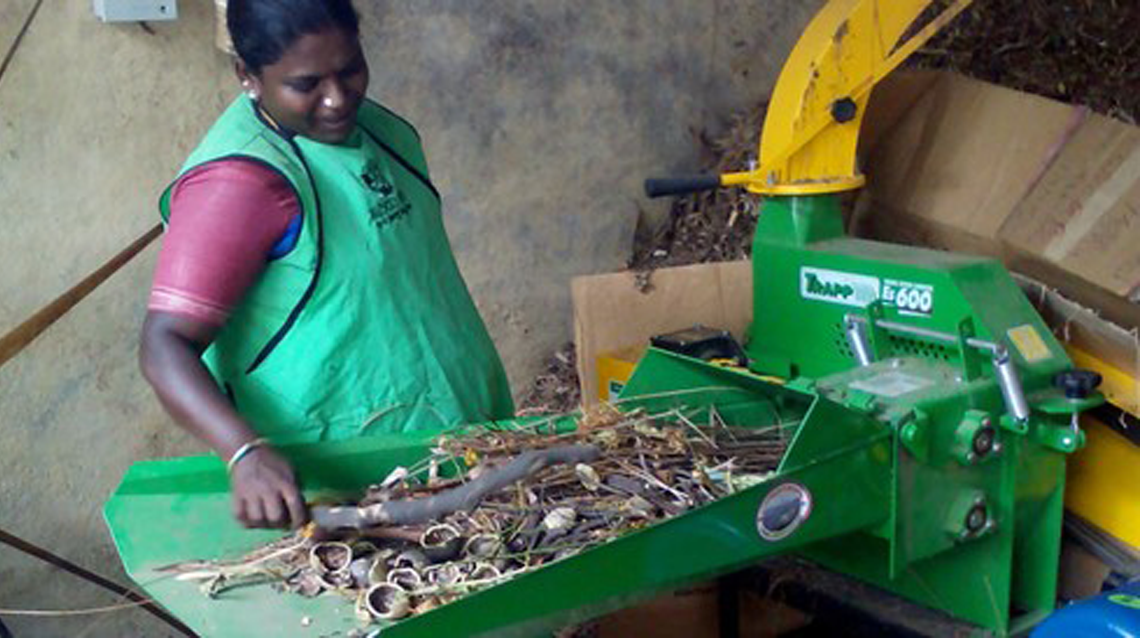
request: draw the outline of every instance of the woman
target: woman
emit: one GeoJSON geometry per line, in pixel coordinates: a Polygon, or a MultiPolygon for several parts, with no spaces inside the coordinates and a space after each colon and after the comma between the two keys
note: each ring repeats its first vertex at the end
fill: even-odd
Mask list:
{"type": "Polygon", "coordinates": [[[460,423],[509,418],[513,409],[503,368],[458,270],[441,222],[439,195],[430,181],[417,132],[401,118],[365,97],[370,73],[359,42],[358,19],[350,0],[229,0],[227,20],[237,54],[236,70],[244,91],[216,121],[159,204],[168,225],[141,336],[140,365],[163,405],[180,425],[212,447],[229,465],[235,517],[250,527],[301,525],[308,517],[291,466],[271,445],[292,442],[344,439],[379,432],[445,428],[460,423]]]}

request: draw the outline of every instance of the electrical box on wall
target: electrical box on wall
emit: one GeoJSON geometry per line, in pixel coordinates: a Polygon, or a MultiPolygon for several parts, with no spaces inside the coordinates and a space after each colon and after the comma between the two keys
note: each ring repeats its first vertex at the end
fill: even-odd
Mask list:
{"type": "Polygon", "coordinates": [[[117,22],[173,20],[177,18],[177,0],[93,0],[94,13],[101,20],[105,22],[117,22]]]}

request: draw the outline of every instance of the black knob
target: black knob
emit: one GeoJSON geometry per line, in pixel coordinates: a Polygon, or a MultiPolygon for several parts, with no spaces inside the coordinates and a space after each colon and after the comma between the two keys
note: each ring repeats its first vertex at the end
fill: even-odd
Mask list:
{"type": "Polygon", "coordinates": [[[856,102],[847,96],[832,103],[831,108],[831,113],[835,121],[842,124],[854,120],[858,113],[858,106],[856,102]]]}
{"type": "Polygon", "coordinates": [[[1074,369],[1060,373],[1054,377],[1054,386],[1062,390],[1068,399],[1085,399],[1101,384],[1102,378],[1100,374],[1090,370],[1074,369]]]}

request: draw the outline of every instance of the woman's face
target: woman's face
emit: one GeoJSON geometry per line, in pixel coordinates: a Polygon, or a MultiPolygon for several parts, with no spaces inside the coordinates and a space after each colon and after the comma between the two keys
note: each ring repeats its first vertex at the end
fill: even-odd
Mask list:
{"type": "Polygon", "coordinates": [[[300,135],[321,142],[333,144],[343,142],[354,129],[357,111],[366,93],[369,81],[368,67],[357,37],[338,28],[329,28],[315,34],[304,35],[288,48],[277,62],[263,67],[260,74],[250,74],[239,61],[238,73],[245,87],[254,92],[262,107],[279,125],[300,135]]]}

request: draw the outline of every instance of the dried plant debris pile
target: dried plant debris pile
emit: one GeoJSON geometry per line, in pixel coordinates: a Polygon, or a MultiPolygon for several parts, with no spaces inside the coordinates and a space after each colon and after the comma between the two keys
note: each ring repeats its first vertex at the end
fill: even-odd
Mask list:
{"type": "MultiPolygon", "coordinates": [[[[675,198],[667,219],[652,230],[639,226],[634,241],[633,252],[628,264],[630,269],[646,274],[657,268],[744,259],[749,256],[755,226],[757,199],[740,189],[719,189],[675,198]]],[[[699,172],[713,174],[746,170],[756,155],[757,142],[767,109],[767,104],[759,104],[749,112],[733,118],[724,136],[714,138],[704,131],[695,136],[701,158],[699,172]]]]}
{"type": "Polygon", "coordinates": [[[1089,107],[1093,110],[1134,124],[1140,121],[1140,38],[1140,4],[1134,0],[975,0],[968,9],[914,57],[914,63],[923,67],[948,69],[1011,88],[1089,107]]]}
{"type": "Polygon", "coordinates": [[[314,508],[314,518],[360,529],[342,530],[331,540],[314,540],[311,534],[297,533],[235,561],[183,563],[166,568],[180,580],[197,582],[205,594],[216,598],[232,588],[270,583],[284,591],[304,596],[338,595],[354,606],[362,622],[397,620],[428,611],[467,594],[494,585],[745,489],[767,478],[778,465],[795,424],[783,423],[757,429],[726,426],[715,412],[704,412],[704,424],[693,423],[699,411],[678,409],[652,415],[641,410],[624,413],[606,405],[579,418],[573,431],[554,433],[551,418],[520,431],[473,430],[462,435],[441,437],[432,453],[413,468],[399,468],[355,505],[314,508]],[[443,477],[448,468],[471,468],[451,478],[443,477]]]}
{"type": "Polygon", "coordinates": [[[564,345],[547,359],[544,372],[536,376],[519,401],[517,415],[521,417],[526,416],[564,414],[577,410],[581,402],[581,390],[578,382],[575,345],[571,342],[564,345]]]}

